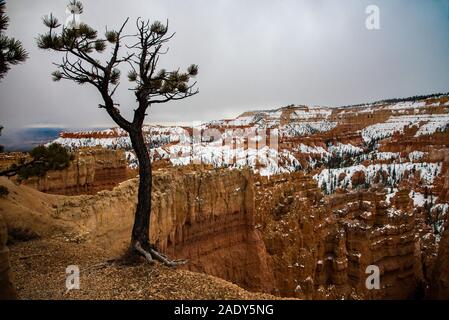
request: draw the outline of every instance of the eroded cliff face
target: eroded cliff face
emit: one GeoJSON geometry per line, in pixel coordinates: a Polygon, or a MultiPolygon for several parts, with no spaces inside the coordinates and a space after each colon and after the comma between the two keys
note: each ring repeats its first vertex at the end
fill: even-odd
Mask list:
{"type": "MultiPolygon", "coordinates": [[[[254,221],[255,213],[253,177],[249,170],[237,170],[215,169],[196,166],[155,170],[153,178],[152,208],[150,237],[152,242],[162,251],[173,257],[188,259],[189,263],[185,268],[214,275],[253,291],[272,292],[274,287],[270,261],[260,234],[255,227],[254,221]]],[[[137,196],[137,178],[122,183],[111,191],[101,191],[94,195],[71,196],[71,197],[42,194],[42,202],[47,203],[41,210],[45,215],[37,213],[31,219],[22,217],[20,223],[13,211],[22,212],[25,205],[32,207],[37,191],[33,192],[34,197],[19,197],[15,196],[0,200],[1,207],[7,209],[8,224],[15,228],[40,230],[39,236],[46,236],[47,229],[40,228],[39,224],[49,225],[48,215],[57,223],[64,222],[65,228],[58,227],[63,241],[81,242],[86,241],[95,243],[116,256],[128,248],[137,196]]],[[[20,194],[31,189],[25,186],[15,186],[9,181],[7,188],[20,194]]],[[[52,236],[59,236],[52,230],[52,236]]]]}
{"type": "MultiPolygon", "coordinates": [[[[431,293],[443,298],[446,284],[444,276],[447,265],[447,231],[438,249],[436,238],[427,222],[427,212],[422,208],[418,210],[413,206],[409,185],[404,185],[392,194],[380,184],[370,188],[346,192],[341,190],[325,197],[310,174],[296,173],[266,177],[255,176],[248,170],[215,169],[203,166],[172,167],[154,170],[152,200],[151,241],[162,251],[172,257],[189,259],[188,269],[207,273],[233,282],[249,290],[273,293],[282,296],[309,299],[394,299],[421,298],[426,295],[425,288],[435,283],[439,287],[431,289],[431,293]],[[368,290],[364,284],[368,275],[366,271],[369,265],[379,266],[381,290],[368,290]]],[[[70,242],[92,242],[116,256],[127,249],[134,217],[138,179],[124,181],[111,191],[101,191],[94,195],[68,196],[44,194],[25,186],[19,186],[3,178],[2,182],[10,191],[10,195],[0,200],[0,208],[11,230],[33,230],[40,237],[52,236],[70,242]]]]}
{"type": "Polygon", "coordinates": [[[7,241],[7,227],[2,215],[0,213],[0,300],[15,299],[17,298],[17,296],[12,280],[9,257],[9,250],[6,245],[7,241]]]}
{"type": "Polygon", "coordinates": [[[184,171],[177,169],[155,175],[154,182],[152,226],[157,227],[151,233],[155,242],[164,251],[170,255],[179,258],[187,258],[191,261],[188,266],[190,270],[203,272],[217,276],[236,283],[250,290],[270,292],[273,288],[273,279],[264,244],[254,222],[255,213],[253,177],[249,170],[216,170],[184,171]]]}
{"type": "Polygon", "coordinates": [[[435,262],[435,266],[433,270],[432,279],[431,283],[430,290],[429,298],[436,299],[445,300],[449,300],[449,228],[444,233],[441,241],[439,245],[438,255],[435,262]]]}
{"type": "MultiPolygon", "coordinates": [[[[74,159],[66,170],[50,171],[43,177],[32,177],[22,182],[25,184],[31,186],[40,191],[48,193],[69,195],[88,194],[93,194],[101,190],[112,190],[118,183],[126,180],[130,175],[124,150],[110,150],[102,148],[86,148],[73,151],[74,159]]],[[[21,158],[25,158],[29,155],[21,153],[10,153],[0,155],[0,168],[4,169],[17,162],[21,158]]]]}
{"type": "Polygon", "coordinates": [[[434,242],[424,237],[426,227],[420,212],[414,212],[408,189],[401,189],[392,197],[387,197],[383,187],[374,187],[369,190],[346,193],[341,192],[333,195],[324,197],[314,181],[308,176],[299,173],[261,179],[256,184],[257,220],[269,254],[273,261],[273,272],[277,290],[279,295],[311,299],[397,299],[424,298],[426,285],[431,282],[423,269],[434,266],[431,257],[436,254],[434,242]],[[366,288],[367,268],[372,264],[380,269],[380,290],[370,290],[366,288]]]}

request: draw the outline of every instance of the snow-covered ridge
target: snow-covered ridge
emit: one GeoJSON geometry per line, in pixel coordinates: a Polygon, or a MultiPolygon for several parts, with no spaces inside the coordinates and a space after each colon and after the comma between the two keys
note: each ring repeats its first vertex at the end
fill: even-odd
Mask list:
{"type": "MultiPolygon", "coordinates": [[[[304,167],[315,168],[355,166],[367,162],[382,160],[384,162],[411,162],[421,161],[425,154],[419,151],[404,154],[385,152],[379,152],[371,142],[390,137],[397,132],[402,133],[406,127],[412,126],[416,127],[416,137],[444,130],[449,126],[449,107],[444,114],[445,99],[443,104],[429,100],[371,104],[344,108],[296,106],[292,105],[278,109],[247,112],[234,119],[212,121],[196,125],[192,127],[147,125],[142,128],[153,159],[168,159],[175,165],[184,165],[190,163],[207,163],[217,166],[237,167],[248,166],[265,175],[294,171],[304,167]],[[384,109],[382,118],[391,114],[386,122],[368,125],[360,131],[351,132],[351,126],[346,123],[341,130],[337,128],[347,115],[351,119],[359,113],[368,112],[372,113],[384,109]],[[320,134],[335,130],[335,136],[349,134],[350,142],[342,143],[337,139],[320,138],[320,134]],[[439,114],[432,114],[427,111],[428,106],[440,106],[439,114]],[[264,135],[271,131],[277,134],[267,140],[264,135]],[[258,133],[251,135],[247,133],[252,131],[258,133]],[[398,112],[406,110],[406,115],[398,112]]],[[[126,149],[130,166],[137,167],[137,160],[133,157],[131,142],[126,132],[118,127],[106,130],[66,133],[54,141],[72,149],[98,146],[114,149],[126,149]]],[[[371,115],[364,115],[360,119],[371,119],[371,115]]]]}
{"type": "Polygon", "coordinates": [[[421,101],[417,102],[401,102],[391,105],[385,107],[385,109],[393,110],[397,110],[412,109],[421,108],[426,106],[426,102],[424,101],[421,101]]]}
{"type": "Polygon", "coordinates": [[[380,177],[386,185],[395,186],[402,180],[406,171],[411,173],[418,172],[424,184],[431,185],[436,177],[441,173],[442,163],[410,163],[390,164],[372,164],[368,166],[361,165],[357,165],[349,167],[332,169],[323,169],[320,173],[315,175],[314,179],[318,182],[318,186],[328,193],[333,193],[337,188],[348,189],[354,188],[353,183],[353,177],[355,173],[362,172],[365,178],[363,184],[371,185],[378,174],[384,172],[385,176],[384,178],[380,177]]]}
{"type": "Polygon", "coordinates": [[[310,135],[320,132],[324,132],[329,131],[335,128],[338,124],[337,122],[323,121],[313,121],[311,122],[303,122],[287,124],[280,127],[280,131],[283,137],[298,137],[310,135]]]}
{"type": "Polygon", "coordinates": [[[449,209],[449,203],[438,203],[438,197],[431,194],[424,194],[411,190],[409,194],[410,199],[413,201],[413,205],[415,208],[422,208],[426,210],[428,215],[428,222],[430,226],[431,226],[436,237],[436,242],[439,242],[444,231],[445,222],[446,222],[449,209]]]}
{"type": "Polygon", "coordinates": [[[247,167],[251,168],[256,172],[264,176],[269,176],[275,174],[286,173],[294,171],[299,164],[295,158],[290,153],[280,152],[268,146],[265,146],[259,149],[250,148],[246,149],[242,147],[235,148],[231,146],[211,143],[209,144],[203,144],[183,145],[179,144],[166,147],[160,147],[152,150],[152,155],[155,160],[168,159],[174,166],[179,166],[191,164],[209,164],[215,167],[219,167],[242,168],[247,167]]]}
{"type": "Polygon", "coordinates": [[[339,155],[337,156],[350,155],[356,155],[362,153],[363,153],[364,150],[362,148],[354,146],[351,144],[347,144],[337,143],[339,144],[328,146],[328,151],[332,154],[339,155]]]}
{"type": "MultiPolygon", "coordinates": [[[[131,150],[132,148],[131,141],[126,131],[120,128],[112,128],[98,131],[88,131],[64,133],[53,142],[58,143],[70,149],[75,149],[83,147],[96,147],[98,146],[111,149],[120,149],[131,150]]],[[[143,129],[147,142],[151,145],[157,146],[172,143],[185,143],[190,142],[191,136],[187,128],[176,126],[171,127],[161,126],[151,126],[145,125],[143,129]]]]}
{"type": "Polygon", "coordinates": [[[421,114],[419,115],[414,115],[392,116],[385,122],[376,124],[369,126],[362,130],[362,136],[365,142],[369,142],[375,140],[383,139],[391,136],[395,133],[402,133],[406,127],[410,127],[414,126],[419,128],[415,136],[416,137],[423,135],[433,134],[438,131],[444,131],[449,125],[449,114],[421,114]]]}

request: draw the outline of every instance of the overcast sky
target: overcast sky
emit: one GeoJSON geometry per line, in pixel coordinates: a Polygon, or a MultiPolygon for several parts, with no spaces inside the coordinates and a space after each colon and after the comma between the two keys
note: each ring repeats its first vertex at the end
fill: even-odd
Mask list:
{"type": "MultiPolygon", "coordinates": [[[[193,62],[200,66],[198,80],[200,94],[188,100],[152,107],[149,118],[150,122],[191,122],[234,117],[247,110],[274,108],[294,103],[301,104],[339,106],[388,98],[449,91],[449,0],[443,0],[243,0],[83,0],[84,10],[80,20],[102,31],[106,27],[117,28],[128,15],[133,20],[139,16],[161,20],[169,19],[171,30],[177,33],[171,42],[169,54],[162,58],[163,67],[186,67],[193,62]],[[365,27],[366,7],[375,3],[380,9],[380,30],[370,31],[365,27]]],[[[10,128],[29,126],[100,127],[114,125],[103,110],[96,107],[102,101],[95,89],[65,81],[55,83],[51,80],[52,62],[59,61],[60,56],[36,49],[35,37],[46,30],[40,21],[42,16],[52,12],[65,22],[65,0],[8,0],[7,12],[11,20],[8,34],[21,40],[31,56],[25,64],[13,68],[0,85],[0,123],[10,128]]],[[[135,105],[133,96],[127,89],[128,82],[123,78],[119,95],[122,113],[128,116],[135,105]]],[[[130,23],[127,30],[134,31],[134,24],[130,23]]]]}

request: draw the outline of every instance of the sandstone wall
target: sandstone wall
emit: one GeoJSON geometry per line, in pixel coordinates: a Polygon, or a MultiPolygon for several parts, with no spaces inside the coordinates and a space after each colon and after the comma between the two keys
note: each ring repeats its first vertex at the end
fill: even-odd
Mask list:
{"type": "Polygon", "coordinates": [[[449,229],[446,229],[440,242],[438,254],[433,271],[431,284],[430,293],[429,297],[433,299],[449,300],[449,229]]]}
{"type": "MultiPolygon", "coordinates": [[[[152,208],[150,238],[157,247],[172,257],[189,259],[188,269],[203,272],[223,278],[250,290],[272,292],[274,286],[270,263],[261,237],[254,224],[254,190],[252,176],[249,171],[178,168],[155,170],[153,180],[152,208]]],[[[60,219],[67,219],[76,223],[80,234],[73,237],[74,241],[94,241],[111,252],[120,253],[128,246],[135,207],[137,180],[131,180],[123,183],[112,191],[102,191],[94,196],[70,197],[55,206],[54,217],[60,219]]]]}
{"type": "MultiPolygon", "coordinates": [[[[151,239],[160,249],[172,257],[189,259],[188,269],[207,273],[226,279],[250,290],[270,292],[283,296],[310,299],[339,299],[344,298],[398,299],[419,297],[421,284],[426,284],[430,275],[444,284],[445,257],[447,236],[442,240],[437,264],[435,263],[436,249],[433,240],[422,236],[429,233],[425,226],[423,213],[413,211],[408,189],[402,189],[387,203],[383,189],[374,187],[369,190],[347,193],[340,191],[333,195],[324,197],[311,176],[299,173],[254,179],[249,170],[212,169],[198,166],[155,169],[153,179],[151,239]],[[381,272],[381,290],[367,290],[365,286],[367,265],[378,265],[381,272]]],[[[111,191],[101,191],[96,195],[68,196],[44,194],[26,186],[18,186],[3,177],[1,181],[10,191],[10,195],[0,201],[0,212],[5,216],[8,226],[28,230],[34,230],[42,237],[63,237],[63,241],[86,241],[95,243],[115,256],[123,252],[129,244],[136,202],[137,179],[125,181],[111,191]]]]}
{"type": "Polygon", "coordinates": [[[58,171],[50,171],[43,177],[34,177],[27,180],[24,183],[37,189],[40,191],[49,193],[70,195],[95,193],[100,190],[111,189],[119,183],[127,179],[127,161],[123,150],[110,150],[99,148],[92,149],[82,149],[75,152],[75,158],[67,169],[58,171]]]}
{"type": "Polygon", "coordinates": [[[269,254],[273,261],[273,271],[278,295],[312,299],[339,299],[343,298],[396,299],[414,298],[421,284],[424,280],[420,242],[412,206],[406,190],[400,191],[392,200],[393,206],[385,202],[385,192],[374,189],[352,193],[340,193],[324,198],[311,178],[298,173],[263,179],[256,183],[257,218],[269,254]],[[369,265],[377,265],[380,270],[381,290],[368,290],[365,285],[366,269],[369,265]]]}
{"type": "MultiPolygon", "coordinates": [[[[348,253],[348,267],[347,272],[350,285],[366,298],[377,299],[405,299],[414,298],[419,284],[423,279],[421,267],[419,241],[415,236],[417,230],[408,191],[404,190],[396,194],[394,207],[386,203],[384,192],[363,192],[352,195],[346,195],[338,201],[341,210],[348,210],[343,215],[342,223],[346,235],[345,248],[348,253]],[[380,270],[380,290],[368,290],[364,284],[367,277],[366,268],[371,265],[376,265],[380,270]]],[[[335,204],[331,205],[333,211],[335,212],[335,204]]]]}
{"type": "Polygon", "coordinates": [[[6,224],[4,220],[2,215],[0,213],[0,300],[13,299],[17,298],[16,292],[13,284],[12,283],[10,266],[9,257],[9,251],[6,245],[7,239],[7,231],[6,224]]]}

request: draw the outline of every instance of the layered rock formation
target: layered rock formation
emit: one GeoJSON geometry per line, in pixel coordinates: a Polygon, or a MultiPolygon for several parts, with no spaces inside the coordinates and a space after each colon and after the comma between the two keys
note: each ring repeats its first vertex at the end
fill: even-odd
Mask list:
{"type": "MultiPolygon", "coordinates": [[[[74,159],[67,169],[47,172],[45,176],[41,177],[32,177],[22,182],[25,184],[31,186],[43,192],[68,195],[85,194],[92,194],[102,190],[110,190],[119,183],[127,179],[132,171],[128,167],[125,154],[123,150],[113,150],[101,148],[85,148],[74,151],[74,159]]],[[[26,158],[28,154],[14,153],[2,154],[0,158],[0,167],[5,169],[22,158],[26,158]]]]}
{"type": "Polygon", "coordinates": [[[9,254],[9,250],[6,245],[8,237],[7,234],[7,228],[4,220],[2,215],[0,213],[0,300],[15,299],[17,298],[16,290],[13,284],[12,279],[10,267],[9,254]]]}
{"type": "Polygon", "coordinates": [[[436,299],[445,300],[449,300],[449,229],[447,229],[444,234],[439,246],[438,254],[433,271],[429,298],[436,299]]]}
{"type": "MultiPolygon", "coordinates": [[[[449,208],[449,95],[442,95],[337,108],[292,106],[271,110],[247,112],[234,119],[209,122],[193,128],[153,126],[145,126],[144,130],[153,160],[154,178],[152,224],[151,237],[161,250],[174,257],[191,259],[188,268],[209,273],[237,283],[249,289],[271,292],[284,296],[312,299],[398,299],[431,297],[444,297],[446,293],[447,220],[449,208]],[[365,284],[368,266],[379,267],[381,289],[369,290],[365,284]],[[212,165],[208,167],[188,165],[192,163],[212,165]],[[245,135],[255,128],[257,135],[245,135]]],[[[77,236],[68,238],[77,241],[93,241],[116,253],[127,247],[133,218],[137,181],[126,181],[112,191],[102,191],[96,195],[51,200],[49,214],[58,220],[74,223],[77,236]]],[[[98,153],[80,155],[68,172],[55,173],[29,183],[40,190],[66,194],[91,193],[113,186],[124,179],[123,151],[98,151],[98,153]]],[[[56,141],[73,150],[87,146],[102,146],[111,150],[124,149],[130,166],[136,168],[138,164],[130,149],[129,137],[123,130],[116,128],[97,132],[64,133],[56,141]]]]}
{"type": "MultiPolygon", "coordinates": [[[[153,159],[168,159],[173,165],[183,165],[191,163],[205,163],[220,167],[225,166],[241,167],[247,165],[262,175],[268,175],[320,168],[331,160],[334,165],[338,162],[345,166],[360,165],[365,161],[388,160],[414,161],[409,158],[420,159],[413,152],[427,153],[433,150],[447,147],[449,120],[449,95],[437,95],[433,96],[376,102],[362,105],[330,108],[293,105],[272,110],[263,110],[246,112],[234,119],[212,121],[190,128],[178,126],[169,127],[159,126],[144,126],[144,132],[152,151],[153,159]],[[261,152],[269,158],[276,157],[279,161],[274,162],[264,157],[257,157],[257,152],[261,152]]],[[[131,150],[130,139],[122,129],[114,128],[101,131],[93,131],[73,133],[64,133],[55,141],[71,148],[100,145],[107,148],[120,148],[131,150]]]]}
{"type": "MultiPolygon", "coordinates": [[[[257,176],[255,182],[250,170],[231,170],[197,166],[155,169],[153,184],[153,206],[151,219],[151,240],[162,251],[175,258],[186,258],[190,260],[187,268],[217,276],[254,291],[270,292],[282,296],[310,299],[390,299],[423,298],[427,287],[433,285],[431,293],[444,298],[447,249],[447,231],[438,252],[436,238],[427,222],[426,211],[414,208],[409,188],[404,186],[391,195],[381,184],[368,190],[361,190],[348,193],[341,190],[332,195],[324,196],[312,176],[301,173],[286,174],[268,178],[257,176]],[[373,265],[380,268],[380,290],[370,290],[365,286],[367,267],[373,265]]],[[[44,194],[25,186],[19,186],[3,178],[2,182],[10,191],[10,195],[0,201],[0,207],[11,230],[31,230],[40,237],[49,236],[76,243],[86,241],[104,248],[113,255],[121,254],[128,246],[135,208],[137,179],[123,182],[111,191],[101,191],[95,195],[65,196],[44,194]]]]}
{"type": "Polygon", "coordinates": [[[368,192],[338,193],[331,196],[323,197],[315,182],[309,177],[300,173],[262,179],[257,184],[258,222],[269,254],[273,260],[273,269],[278,295],[314,299],[394,299],[423,298],[426,284],[431,282],[423,274],[423,267],[426,260],[422,255],[431,256],[436,254],[435,247],[427,252],[422,249],[420,229],[417,223],[409,193],[406,189],[400,190],[390,199],[386,198],[386,193],[383,187],[374,188],[368,192]],[[368,276],[367,267],[374,265],[380,269],[380,290],[370,290],[364,285],[368,276]]]}
{"type": "Polygon", "coordinates": [[[270,292],[273,288],[273,284],[271,270],[263,242],[259,233],[255,228],[254,220],[255,214],[253,178],[249,171],[232,170],[228,172],[220,170],[183,172],[179,169],[165,174],[159,174],[155,176],[154,183],[155,191],[153,197],[154,204],[152,225],[158,229],[152,232],[161,249],[171,255],[180,258],[188,258],[190,262],[188,268],[194,271],[199,271],[214,275],[236,283],[250,290],[270,292]]]}
{"type": "MultiPolygon", "coordinates": [[[[191,262],[186,267],[191,270],[205,272],[233,282],[251,290],[269,292],[273,291],[273,281],[270,264],[262,239],[254,224],[254,195],[253,178],[248,170],[219,170],[201,167],[187,167],[155,170],[153,181],[153,203],[150,234],[152,242],[164,252],[174,257],[187,259],[191,262]]],[[[8,225],[15,229],[34,230],[41,236],[62,237],[63,241],[89,241],[101,246],[113,254],[121,254],[128,246],[133,222],[136,199],[137,180],[133,179],[122,183],[112,191],[101,191],[94,195],[73,196],[69,197],[40,194],[36,191],[31,191],[34,197],[22,196],[32,190],[25,186],[16,186],[10,181],[2,180],[12,192],[21,196],[10,196],[0,200],[1,208],[5,208],[8,225]],[[35,215],[26,218],[20,214],[26,207],[33,208],[36,201],[44,203],[35,215]]]]}

